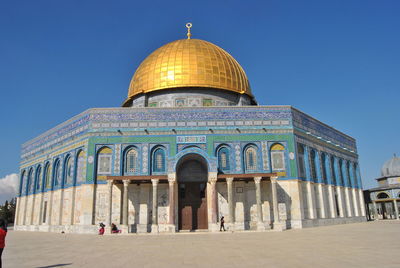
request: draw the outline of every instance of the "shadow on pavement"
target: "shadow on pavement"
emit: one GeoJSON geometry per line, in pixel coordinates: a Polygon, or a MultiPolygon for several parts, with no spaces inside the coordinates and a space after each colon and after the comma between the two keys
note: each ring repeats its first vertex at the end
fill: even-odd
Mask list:
{"type": "Polygon", "coordinates": [[[73,263],[65,263],[63,264],[57,264],[45,266],[35,267],[38,268],[48,268],[59,267],[71,265],[73,263]]]}

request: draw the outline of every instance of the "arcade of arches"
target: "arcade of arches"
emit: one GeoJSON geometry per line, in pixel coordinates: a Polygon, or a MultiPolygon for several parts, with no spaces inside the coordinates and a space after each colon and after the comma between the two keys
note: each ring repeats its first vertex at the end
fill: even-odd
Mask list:
{"type": "Polygon", "coordinates": [[[203,230],[215,231],[219,229],[218,223],[221,216],[225,216],[228,229],[233,230],[242,230],[251,229],[264,230],[273,228],[279,230],[286,229],[286,225],[279,220],[276,176],[274,173],[254,174],[218,175],[212,172],[208,172],[208,165],[206,160],[198,154],[187,154],[180,159],[177,164],[177,172],[169,175],[109,177],[106,196],[107,203],[106,222],[107,227],[116,220],[115,214],[121,214],[122,229],[127,228],[126,232],[165,232],[203,230]],[[149,197],[147,204],[151,206],[151,210],[142,207],[146,204],[141,203],[144,190],[149,197]],[[113,199],[121,200],[120,211],[114,211],[114,205],[108,205],[115,203],[113,199]],[[266,212],[264,202],[270,199],[272,213],[266,212]],[[255,196],[241,198],[247,192],[255,196]],[[244,192],[243,188],[254,190],[244,192]],[[234,187],[235,184],[242,187],[234,187]]]}

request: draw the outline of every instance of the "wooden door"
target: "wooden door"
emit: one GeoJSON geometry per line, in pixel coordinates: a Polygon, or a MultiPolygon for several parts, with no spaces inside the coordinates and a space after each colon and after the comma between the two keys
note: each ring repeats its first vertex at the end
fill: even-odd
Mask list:
{"type": "Polygon", "coordinates": [[[197,212],[197,229],[208,229],[207,207],[206,188],[206,183],[202,183],[198,185],[199,193],[199,202],[197,212]]]}
{"type": "Polygon", "coordinates": [[[181,224],[180,229],[183,230],[192,230],[192,224],[193,226],[192,219],[192,207],[189,205],[184,205],[181,210],[181,224]]]}
{"type": "Polygon", "coordinates": [[[208,229],[207,212],[206,185],[206,183],[194,183],[183,183],[179,184],[179,229],[184,230],[208,229]]]}

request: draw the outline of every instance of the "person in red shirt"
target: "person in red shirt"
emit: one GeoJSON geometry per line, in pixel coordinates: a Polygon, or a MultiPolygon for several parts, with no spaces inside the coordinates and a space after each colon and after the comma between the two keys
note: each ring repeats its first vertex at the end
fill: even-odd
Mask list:
{"type": "Polygon", "coordinates": [[[0,268],[2,268],[2,253],[4,249],[5,245],[5,238],[7,234],[7,225],[5,220],[4,219],[0,219],[0,268]]]}
{"type": "Polygon", "coordinates": [[[100,223],[100,227],[98,235],[99,234],[100,235],[104,235],[105,229],[105,225],[102,223],[100,223]]]}

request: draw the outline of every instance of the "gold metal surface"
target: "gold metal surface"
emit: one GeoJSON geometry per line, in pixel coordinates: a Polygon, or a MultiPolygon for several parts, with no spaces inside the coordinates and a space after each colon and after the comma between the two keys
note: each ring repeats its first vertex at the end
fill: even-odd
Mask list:
{"type": "Polygon", "coordinates": [[[222,89],[242,94],[246,94],[252,96],[248,79],[244,71],[237,61],[229,54],[219,47],[207,41],[196,39],[184,39],[171,42],[157,49],[142,62],[136,71],[130,83],[127,101],[137,94],[146,93],[166,89],[188,87],[211,88],[222,89]]]}

